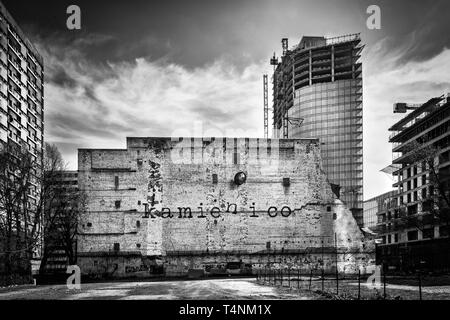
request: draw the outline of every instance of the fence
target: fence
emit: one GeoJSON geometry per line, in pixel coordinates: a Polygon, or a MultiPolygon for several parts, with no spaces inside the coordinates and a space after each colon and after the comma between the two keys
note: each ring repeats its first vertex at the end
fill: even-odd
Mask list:
{"type": "Polygon", "coordinates": [[[450,299],[450,289],[446,290],[442,290],[437,287],[430,287],[424,288],[424,284],[431,285],[450,283],[450,278],[448,275],[439,277],[426,275],[420,272],[410,275],[401,275],[390,274],[383,272],[375,285],[369,280],[369,275],[363,275],[359,273],[355,275],[343,274],[328,274],[323,271],[312,270],[306,273],[298,269],[276,269],[266,268],[257,270],[256,274],[257,282],[261,284],[287,288],[296,291],[300,294],[303,290],[311,291],[321,294],[324,298],[335,299],[363,300],[382,299],[420,300],[429,299],[450,299]]]}

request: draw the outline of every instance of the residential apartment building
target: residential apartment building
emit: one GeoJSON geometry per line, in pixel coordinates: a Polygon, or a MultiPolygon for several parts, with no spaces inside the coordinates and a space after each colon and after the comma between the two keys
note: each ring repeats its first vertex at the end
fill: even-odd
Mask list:
{"type": "Polygon", "coordinates": [[[13,143],[27,148],[33,156],[37,158],[42,157],[43,147],[44,118],[43,85],[43,58],[27,38],[18,25],[0,1],[0,144],[13,143]]]}
{"type": "Polygon", "coordinates": [[[324,169],[331,183],[340,187],[341,198],[352,211],[355,218],[360,226],[362,225],[363,203],[363,154],[362,65],[360,58],[363,47],[359,34],[333,38],[317,37],[303,37],[299,44],[291,50],[288,49],[287,39],[283,39],[283,54],[279,63],[275,57],[270,61],[275,67],[273,78],[273,126],[274,137],[281,138],[319,138],[324,169]]]}
{"type": "Polygon", "coordinates": [[[390,128],[391,133],[390,141],[393,145],[393,165],[396,169],[393,173],[398,181],[393,185],[397,190],[398,194],[395,198],[395,206],[389,209],[379,213],[379,220],[378,229],[383,240],[380,249],[379,255],[386,264],[401,268],[414,268],[418,266],[433,268],[447,268],[450,264],[449,217],[449,208],[445,199],[449,197],[450,183],[450,101],[449,94],[434,98],[423,104],[417,105],[411,105],[404,103],[394,104],[394,112],[405,112],[409,109],[413,110],[390,128]]]}
{"type": "Polygon", "coordinates": [[[78,171],[63,171],[53,173],[53,186],[55,196],[47,200],[52,202],[58,212],[53,212],[54,221],[44,238],[44,251],[46,255],[42,262],[41,272],[49,274],[65,274],[68,265],[76,263],[77,249],[77,240],[76,235],[80,201],[83,200],[79,193],[78,186],[78,171]]]}
{"type": "MultiPolygon", "coordinates": [[[[42,164],[43,154],[44,111],[43,80],[43,58],[32,44],[3,4],[0,1],[0,151],[8,145],[8,152],[12,153],[16,150],[27,150],[37,164],[32,173],[37,174],[42,164]]],[[[39,186],[32,177],[31,182],[34,187],[29,189],[29,205],[34,207],[37,203],[37,198],[40,192],[39,186]]],[[[35,273],[39,267],[40,245],[36,248],[31,265],[32,269],[35,273]]]]}
{"type": "Polygon", "coordinates": [[[396,205],[391,202],[395,201],[395,197],[396,191],[390,191],[375,197],[368,200],[364,201],[363,224],[363,227],[372,230],[376,230],[378,223],[379,216],[384,212],[394,205],[396,205]]]}

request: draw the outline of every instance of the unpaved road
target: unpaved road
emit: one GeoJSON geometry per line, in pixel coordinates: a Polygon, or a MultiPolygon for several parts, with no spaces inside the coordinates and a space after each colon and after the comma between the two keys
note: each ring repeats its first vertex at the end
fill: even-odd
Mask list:
{"type": "Polygon", "coordinates": [[[182,281],[144,282],[118,282],[81,284],[81,290],[70,290],[64,285],[32,286],[22,286],[0,289],[0,300],[9,299],[63,299],[67,300],[90,299],[126,300],[147,299],[153,300],[158,299],[205,299],[209,300],[228,299],[291,299],[303,300],[320,299],[318,295],[307,291],[299,293],[295,290],[265,286],[258,284],[255,279],[232,279],[225,279],[182,281]]]}

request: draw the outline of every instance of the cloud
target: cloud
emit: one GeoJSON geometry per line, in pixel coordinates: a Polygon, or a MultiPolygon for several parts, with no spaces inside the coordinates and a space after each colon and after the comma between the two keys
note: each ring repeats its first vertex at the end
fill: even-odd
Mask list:
{"type": "MultiPolygon", "coordinates": [[[[250,63],[245,67],[238,67],[223,56],[201,67],[186,67],[170,61],[166,58],[150,61],[146,58],[138,58],[133,61],[94,63],[86,57],[83,45],[89,45],[87,41],[81,41],[79,49],[71,50],[57,41],[39,46],[46,63],[46,86],[45,90],[46,122],[45,128],[46,140],[58,145],[73,170],[77,166],[77,148],[125,148],[125,136],[245,136],[254,137],[263,135],[262,115],[262,73],[270,71],[266,61],[250,63]]],[[[392,103],[400,101],[419,103],[449,91],[450,85],[447,73],[450,59],[450,50],[446,50],[426,61],[401,63],[404,52],[400,50],[392,50],[387,37],[365,48],[363,57],[364,75],[364,148],[365,199],[391,189],[393,181],[385,174],[378,171],[392,162],[388,128],[402,116],[392,114],[392,103]]]]}
{"type": "Polygon", "coordinates": [[[384,39],[367,49],[363,57],[364,67],[364,145],[365,199],[375,196],[385,191],[391,190],[393,181],[386,174],[378,172],[384,167],[392,163],[392,145],[388,144],[389,134],[388,129],[396,122],[402,118],[405,114],[393,114],[393,103],[399,102],[423,103],[434,97],[450,92],[450,79],[447,74],[450,69],[450,50],[446,49],[432,58],[424,61],[411,61],[407,63],[399,63],[403,58],[403,53],[399,51],[391,51],[384,39]]]}
{"type": "Polygon", "coordinates": [[[210,135],[213,131],[216,135],[260,137],[263,131],[262,98],[262,71],[267,67],[265,61],[248,65],[244,68],[238,69],[224,59],[219,59],[202,67],[188,69],[180,65],[162,60],[150,61],[144,58],[138,58],[131,62],[108,62],[104,65],[92,63],[84,57],[82,51],[72,50],[65,53],[65,46],[56,43],[39,46],[46,63],[45,111],[46,115],[45,135],[47,141],[61,146],[64,157],[69,161],[72,169],[76,168],[76,148],[86,147],[107,148],[116,148],[125,147],[125,136],[147,136],[210,135]]]}

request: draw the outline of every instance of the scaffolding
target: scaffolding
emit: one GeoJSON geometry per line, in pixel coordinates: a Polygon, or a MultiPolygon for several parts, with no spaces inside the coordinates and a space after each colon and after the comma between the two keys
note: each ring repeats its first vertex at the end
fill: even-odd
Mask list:
{"type": "Polygon", "coordinates": [[[264,135],[265,139],[268,139],[268,76],[269,75],[265,74],[263,76],[263,80],[264,100],[264,135]]]}

